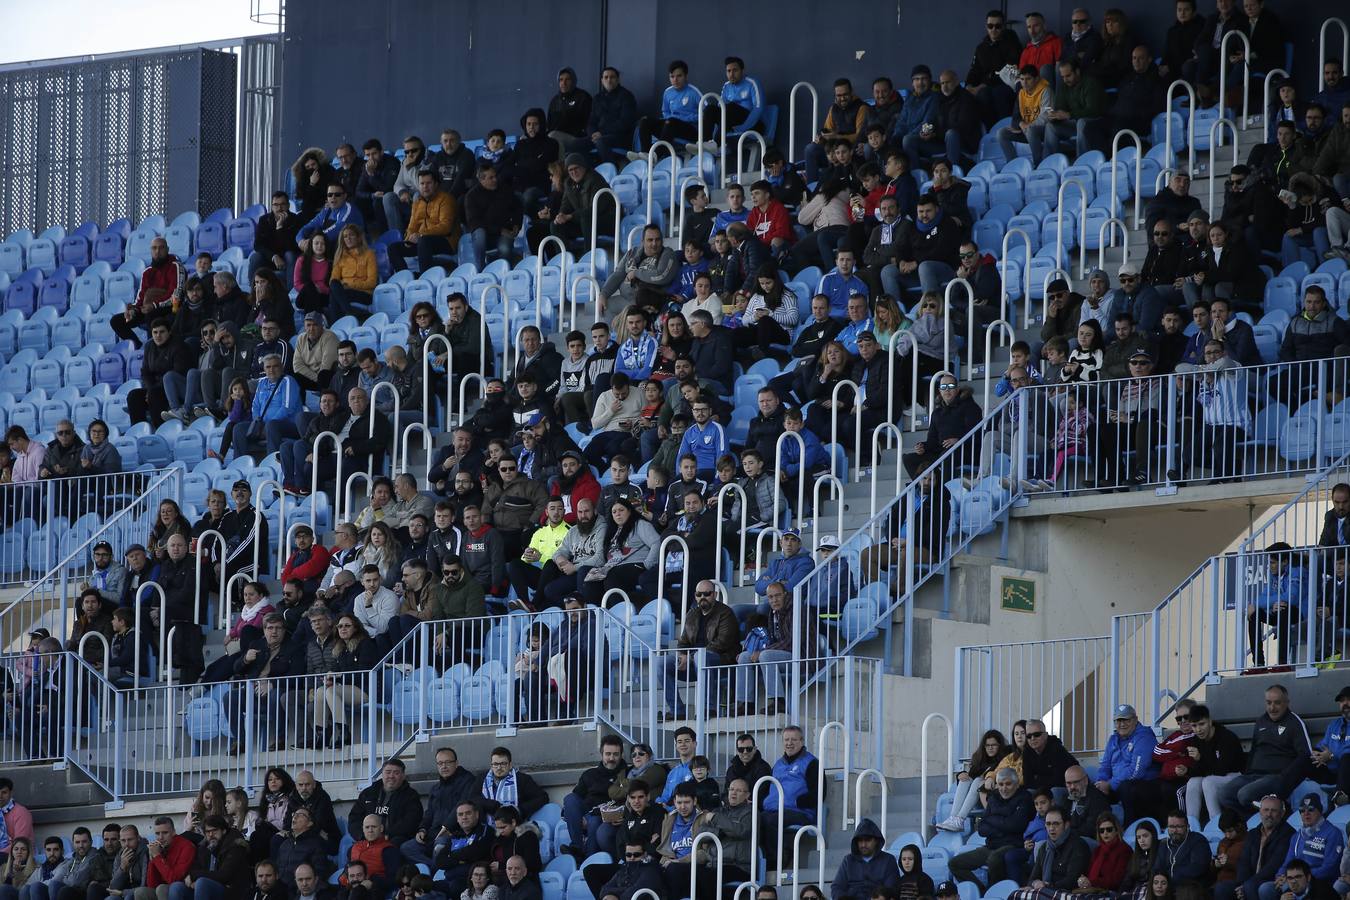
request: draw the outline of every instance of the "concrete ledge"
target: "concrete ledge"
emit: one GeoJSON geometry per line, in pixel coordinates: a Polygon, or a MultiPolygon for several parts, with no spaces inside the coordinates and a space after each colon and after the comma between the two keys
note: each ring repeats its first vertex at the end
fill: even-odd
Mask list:
{"type": "Polygon", "coordinates": [[[1203,484],[1181,487],[1176,494],[1158,496],[1152,488],[1118,493],[1104,493],[1089,491],[1073,494],[1033,495],[1027,505],[1012,508],[1012,516],[1019,518],[1031,518],[1057,515],[1147,508],[1190,507],[1202,502],[1209,507],[1239,507],[1251,504],[1272,505],[1285,503],[1304,490],[1310,484],[1304,475],[1220,484],[1203,484]]]}

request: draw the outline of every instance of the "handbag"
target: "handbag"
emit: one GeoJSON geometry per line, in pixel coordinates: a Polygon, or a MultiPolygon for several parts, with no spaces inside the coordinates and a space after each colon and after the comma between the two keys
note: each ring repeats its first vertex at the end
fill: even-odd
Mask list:
{"type": "Polygon", "coordinates": [[[265,416],[273,401],[279,392],[282,384],[279,381],[277,385],[273,390],[264,406],[259,418],[251,423],[247,432],[250,439],[256,439],[262,437],[265,426],[265,416]]]}

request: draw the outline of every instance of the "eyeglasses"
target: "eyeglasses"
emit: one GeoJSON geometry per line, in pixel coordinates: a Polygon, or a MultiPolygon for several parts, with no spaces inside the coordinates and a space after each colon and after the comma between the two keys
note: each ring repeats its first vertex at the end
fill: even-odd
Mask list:
{"type": "Polygon", "coordinates": [[[756,747],[750,746],[738,746],[735,751],[739,754],[753,753],[756,747]]]}
{"type": "Polygon", "coordinates": [[[58,436],[66,436],[73,435],[75,431],[66,429],[61,429],[63,430],[58,430],[54,433],[58,436]]]}
{"type": "Polygon", "coordinates": [[[447,569],[442,573],[448,576],[459,576],[463,570],[459,569],[447,569]]]}
{"type": "Polygon", "coordinates": [[[939,384],[939,390],[952,390],[956,389],[958,385],[955,383],[943,383],[939,384]]]}
{"type": "Polygon", "coordinates": [[[1171,235],[1171,231],[1155,231],[1152,233],[1154,237],[1166,237],[1171,235]]]}
{"type": "Polygon", "coordinates": [[[1004,27],[1002,23],[998,22],[991,22],[993,23],[986,22],[986,30],[1000,30],[1004,27]]]}
{"type": "Polygon", "coordinates": [[[339,192],[328,192],[325,197],[332,198],[338,198],[344,196],[343,192],[337,191],[339,192]]]}
{"type": "Polygon", "coordinates": [[[639,853],[629,853],[627,851],[624,855],[624,859],[642,859],[645,854],[639,853]]]}
{"type": "Polygon", "coordinates": [[[1143,366],[1149,364],[1149,360],[1130,360],[1129,363],[1130,366],[1143,366]]]}
{"type": "Polygon", "coordinates": [[[1043,738],[1046,736],[1046,732],[1042,731],[1031,733],[1027,733],[1025,737],[1029,740],[1033,740],[1043,738]]]}
{"type": "Polygon", "coordinates": [[[1117,829],[1113,826],[1104,826],[1098,829],[1098,835],[1105,835],[1112,834],[1116,833],[1117,829]]]}
{"type": "Polygon", "coordinates": [[[517,466],[511,465],[504,465],[499,467],[499,471],[504,472],[513,471],[517,471],[517,466]]]}
{"type": "Polygon", "coordinates": [[[708,597],[715,596],[715,591],[697,591],[696,589],[695,594],[696,597],[708,597]]]}
{"type": "Polygon", "coordinates": [[[1089,19],[1081,18],[1071,19],[1071,24],[1076,25],[1081,25],[1088,24],[1089,19]]]}
{"type": "Polygon", "coordinates": [[[967,251],[960,253],[960,258],[973,258],[978,256],[978,251],[967,251]]]}

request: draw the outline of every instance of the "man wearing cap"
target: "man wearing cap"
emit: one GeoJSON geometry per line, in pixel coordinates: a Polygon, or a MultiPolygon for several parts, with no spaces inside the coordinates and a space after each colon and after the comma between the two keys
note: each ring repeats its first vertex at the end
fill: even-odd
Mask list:
{"type": "Polygon", "coordinates": [[[932,71],[925,63],[913,66],[911,73],[911,89],[895,119],[889,138],[892,142],[899,141],[913,166],[917,167],[922,159],[945,153],[954,162],[959,163],[960,156],[959,136],[944,142],[942,134],[938,131],[939,111],[938,94],[932,90],[932,71]]]}
{"type": "MultiPolygon", "coordinates": [[[[588,243],[592,224],[591,219],[592,201],[599,191],[608,187],[606,180],[591,168],[589,160],[584,154],[573,152],[567,154],[564,161],[565,175],[562,198],[557,212],[552,219],[551,233],[562,240],[572,249],[582,250],[588,243]]],[[[615,224],[613,204],[600,203],[599,208],[599,219],[597,223],[597,234],[613,234],[615,224]]]]}
{"type": "Polygon", "coordinates": [[[1189,173],[1182,170],[1173,173],[1168,186],[1159,191],[1147,204],[1145,226],[1151,233],[1153,225],[1161,219],[1165,219],[1175,227],[1184,221],[1194,211],[1201,208],[1200,200],[1189,195],[1191,180],[1189,173]]]}
{"type": "Polygon", "coordinates": [[[815,552],[815,562],[820,569],[816,576],[807,582],[805,600],[813,609],[830,611],[841,609],[846,601],[855,595],[856,580],[849,559],[843,555],[834,555],[840,545],[839,538],[833,534],[821,537],[815,552]]]}
{"type": "Polygon", "coordinates": [[[1319,893],[1329,887],[1339,874],[1341,855],[1345,847],[1345,839],[1341,829],[1324,818],[1323,797],[1319,791],[1304,796],[1298,805],[1300,825],[1289,844],[1280,873],[1273,882],[1261,884],[1258,894],[1259,900],[1270,900],[1289,895],[1290,887],[1288,883],[1291,863],[1298,859],[1308,866],[1313,885],[1320,885],[1319,893]]]}
{"type": "Polygon", "coordinates": [[[328,385],[337,366],[339,340],[336,334],[325,327],[326,321],[324,313],[315,311],[305,315],[303,333],[297,338],[292,363],[294,377],[301,388],[307,391],[321,391],[328,385]]]}
{"type": "Polygon", "coordinates": [[[223,563],[226,579],[231,578],[237,573],[245,572],[257,577],[262,572],[255,572],[253,563],[255,542],[259,550],[259,564],[265,568],[269,555],[269,524],[252,503],[251,487],[246,479],[238,479],[232,486],[230,495],[235,507],[225,513],[221,523],[220,530],[225,539],[224,559],[215,563],[215,571],[218,578],[223,563]]]}
{"type": "Polygon", "coordinates": [[[93,568],[86,581],[80,585],[80,590],[91,588],[98,591],[106,604],[120,605],[128,575],[126,567],[114,561],[112,545],[105,541],[99,541],[92,549],[93,568]]]}
{"type": "Polygon", "coordinates": [[[680,270],[680,258],[674,249],[665,246],[661,228],[655,225],[647,225],[643,230],[640,243],[626,252],[600,290],[602,307],[606,307],[611,297],[617,296],[624,307],[630,305],[638,299],[639,290],[644,287],[664,294],[670,289],[680,270]]]}
{"type": "Polygon", "coordinates": [[[1157,741],[1152,730],[1141,725],[1134,708],[1126,703],[1116,707],[1114,714],[1114,733],[1109,738],[1094,778],[1094,787],[1113,801],[1119,799],[1125,804],[1125,820],[1131,822],[1138,818],[1133,807],[1133,783],[1157,778],[1158,768],[1152,763],[1152,754],[1157,741]]]}
{"type": "Polygon", "coordinates": [[[952,881],[943,881],[936,886],[935,893],[935,897],[939,900],[943,898],[955,898],[959,897],[959,891],[956,883],[952,881]]]}

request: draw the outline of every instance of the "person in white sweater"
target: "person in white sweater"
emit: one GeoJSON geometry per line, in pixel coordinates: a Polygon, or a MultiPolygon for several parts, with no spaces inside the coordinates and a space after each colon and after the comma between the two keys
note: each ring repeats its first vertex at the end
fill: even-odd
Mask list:
{"type": "Polygon", "coordinates": [[[608,467],[610,460],[616,453],[623,452],[631,457],[638,455],[637,441],[633,435],[633,427],[640,415],[642,406],[642,392],[636,388],[625,373],[617,372],[612,375],[609,388],[598,395],[595,408],[591,417],[592,437],[585,450],[585,455],[591,464],[602,470],[608,467]]]}
{"type": "Polygon", "coordinates": [[[392,620],[397,614],[399,606],[399,597],[392,591],[382,585],[382,577],[378,568],[374,564],[364,566],[359,577],[364,590],[354,598],[353,614],[370,635],[374,636],[384,633],[392,620]]]}

